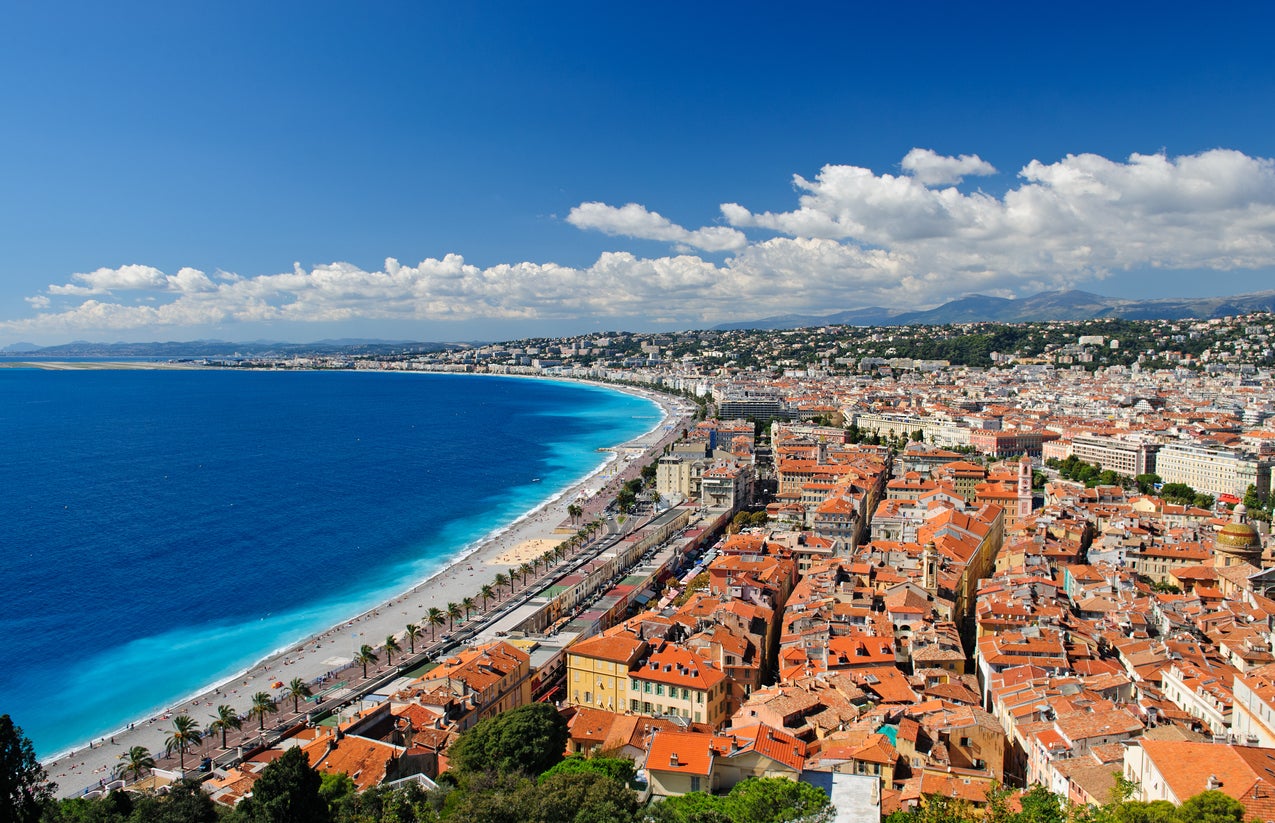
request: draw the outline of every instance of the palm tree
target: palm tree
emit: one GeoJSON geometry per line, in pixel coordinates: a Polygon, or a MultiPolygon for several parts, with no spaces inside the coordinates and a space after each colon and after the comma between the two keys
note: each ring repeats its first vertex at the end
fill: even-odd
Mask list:
{"type": "Polygon", "coordinates": [[[583,512],[583,508],[579,505],[575,504],[570,504],[567,508],[572,524],[576,522],[583,512]]]}
{"type": "Polygon", "coordinates": [[[555,552],[551,550],[547,550],[540,556],[547,570],[551,566],[556,558],[555,552]]]}
{"type": "Polygon", "coordinates": [[[119,760],[123,761],[116,769],[116,776],[126,779],[131,775],[134,781],[140,779],[146,770],[155,768],[155,760],[147,748],[142,746],[133,746],[126,752],[120,755],[119,760]]]}
{"type": "Polygon", "coordinates": [[[372,647],[366,644],[361,647],[359,653],[354,657],[355,662],[362,664],[364,680],[368,677],[367,668],[369,663],[378,663],[379,659],[375,654],[372,647]]]}
{"type": "Polygon", "coordinates": [[[415,637],[420,636],[422,630],[420,626],[416,624],[408,623],[405,628],[405,635],[409,641],[409,653],[414,655],[414,643],[415,637]]]}
{"type": "Polygon", "coordinates": [[[461,604],[464,610],[464,617],[466,621],[468,621],[471,613],[476,607],[475,599],[471,596],[467,596],[462,599],[461,604]]]}
{"type": "Polygon", "coordinates": [[[484,584],[480,590],[480,596],[483,602],[483,611],[487,611],[487,604],[489,599],[492,599],[496,596],[492,586],[489,584],[484,584]]]}
{"type": "Polygon", "coordinates": [[[519,569],[521,573],[524,586],[525,587],[527,583],[527,579],[529,574],[534,572],[532,564],[523,561],[519,569]]]}
{"type": "Polygon", "coordinates": [[[180,768],[184,773],[184,755],[187,747],[198,743],[202,738],[197,721],[187,715],[179,715],[173,719],[173,730],[166,741],[166,748],[169,754],[174,749],[179,750],[179,762],[180,768]]]}
{"type": "Polygon", "coordinates": [[[446,612],[449,622],[449,631],[454,630],[455,620],[462,617],[462,609],[460,605],[454,602],[448,602],[446,612]]]}
{"type": "Polygon", "coordinates": [[[510,584],[509,578],[502,572],[501,573],[497,573],[493,581],[494,586],[498,592],[503,587],[510,584]]]}
{"type": "Polygon", "coordinates": [[[445,613],[440,609],[436,607],[430,607],[427,616],[427,621],[431,628],[431,640],[435,639],[437,627],[443,625],[447,618],[445,613]]]}
{"type": "Polygon", "coordinates": [[[294,713],[299,713],[299,700],[310,697],[312,692],[309,686],[303,678],[298,677],[289,682],[287,694],[293,698],[294,702],[294,713]]]}
{"type": "Polygon", "coordinates": [[[223,704],[217,707],[217,714],[209,725],[208,730],[212,732],[220,732],[222,739],[221,745],[223,749],[228,748],[226,740],[228,729],[242,729],[242,720],[231,706],[223,704]]]}
{"type": "Polygon", "coordinates": [[[384,647],[387,654],[387,664],[392,667],[393,666],[392,657],[392,653],[402,650],[393,634],[386,637],[384,647]]]}
{"type": "Polygon", "coordinates": [[[259,721],[259,730],[264,731],[264,717],[270,714],[277,712],[277,704],[268,692],[262,691],[253,695],[252,700],[252,704],[248,712],[249,717],[257,717],[259,721]]]}

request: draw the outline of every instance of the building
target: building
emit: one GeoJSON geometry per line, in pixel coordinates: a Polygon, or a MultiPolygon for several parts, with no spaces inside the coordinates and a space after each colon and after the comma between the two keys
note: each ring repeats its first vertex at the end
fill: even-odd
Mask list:
{"type": "Polygon", "coordinates": [[[1243,497],[1249,485],[1254,485],[1262,498],[1267,495],[1271,486],[1272,461],[1236,452],[1193,445],[1175,443],[1162,447],[1156,459],[1156,472],[1165,483],[1184,483],[1199,492],[1216,496],[1226,494],[1243,497]]]}
{"type": "Polygon", "coordinates": [[[630,669],[636,666],[649,649],[648,643],[624,626],[619,626],[600,635],[579,641],[567,649],[566,705],[587,706],[622,712],[630,705],[629,684],[628,676],[630,669]]]}
{"type": "Polygon", "coordinates": [[[1140,438],[1117,438],[1089,435],[1078,435],[1072,439],[1071,453],[1080,460],[1129,477],[1156,472],[1156,458],[1160,445],[1140,438]]]}
{"type": "Polygon", "coordinates": [[[646,715],[679,717],[689,721],[719,727],[729,716],[727,702],[729,687],[725,673],[709,661],[686,649],[660,641],[651,654],[628,674],[629,710],[646,715]]]}

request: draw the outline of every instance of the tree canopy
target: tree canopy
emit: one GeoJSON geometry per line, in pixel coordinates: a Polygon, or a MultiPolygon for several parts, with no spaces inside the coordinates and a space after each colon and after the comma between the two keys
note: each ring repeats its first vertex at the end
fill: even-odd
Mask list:
{"type": "Polygon", "coordinates": [[[566,722],[553,705],[534,702],[483,720],[461,734],[448,753],[453,770],[463,773],[494,771],[502,773],[520,773],[535,776],[546,771],[562,759],[568,735],[566,722]]]}
{"type": "Polygon", "coordinates": [[[252,796],[242,802],[236,810],[236,816],[246,823],[324,823],[330,819],[327,801],[319,794],[323,778],[310,764],[299,747],[292,747],[262,770],[260,777],[253,786],[252,796]]]}
{"type": "Polygon", "coordinates": [[[23,734],[21,728],[16,726],[8,714],[2,714],[0,718],[0,821],[19,823],[39,820],[44,809],[52,800],[56,785],[49,782],[46,773],[36,757],[33,745],[23,734]]]}
{"type": "Polygon", "coordinates": [[[736,784],[725,797],[696,793],[666,799],[651,807],[648,817],[656,823],[785,823],[789,821],[808,823],[831,820],[834,809],[828,796],[823,790],[812,785],[783,778],[750,778],[736,784]]]}

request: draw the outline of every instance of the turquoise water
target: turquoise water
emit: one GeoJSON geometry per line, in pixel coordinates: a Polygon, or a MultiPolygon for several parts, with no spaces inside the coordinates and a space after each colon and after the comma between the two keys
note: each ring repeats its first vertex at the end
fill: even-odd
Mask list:
{"type": "Polygon", "coordinates": [[[44,757],[109,732],[246,668],[258,659],[369,608],[434,573],[481,537],[508,524],[599,466],[600,450],[648,432],[661,417],[655,403],[599,387],[551,381],[466,376],[349,372],[179,371],[53,371],[0,368],[0,573],[5,599],[0,608],[0,652],[11,665],[0,667],[0,711],[11,714],[44,757]]]}

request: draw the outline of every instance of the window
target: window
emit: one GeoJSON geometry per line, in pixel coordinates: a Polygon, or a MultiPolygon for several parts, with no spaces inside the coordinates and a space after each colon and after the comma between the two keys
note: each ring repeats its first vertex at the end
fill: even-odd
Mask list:
{"type": "Polygon", "coordinates": [[[661,696],[665,693],[663,684],[657,684],[655,693],[657,696],[661,696]]]}
{"type": "Polygon", "coordinates": [[[652,690],[650,682],[643,682],[643,693],[650,694],[652,690]]]}
{"type": "Polygon", "coordinates": [[[698,776],[691,776],[691,792],[697,792],[701,790],[701,778],[698,776]]]}
{"type": "Polygon", "coordinates": [[[702,704],[704,701],[704,693],[701,691],[697,691],[695,696],[696,698],[696,703],[702,704]]]}
{"type": "Polygon", "coordinates": [[[584,701],[585,703],[589,703],[591,699],[591,694],[589,691],[585,691],[584,694],[584,701]]]}

